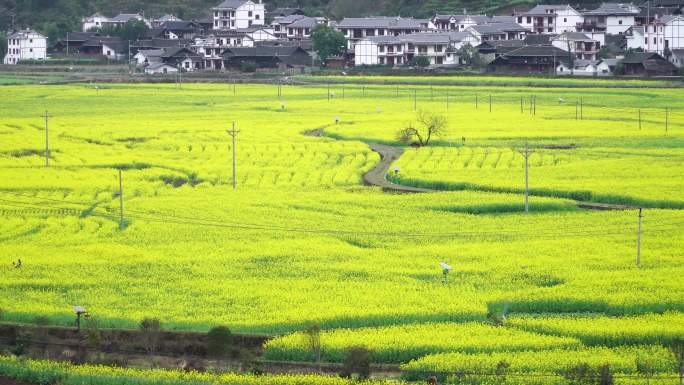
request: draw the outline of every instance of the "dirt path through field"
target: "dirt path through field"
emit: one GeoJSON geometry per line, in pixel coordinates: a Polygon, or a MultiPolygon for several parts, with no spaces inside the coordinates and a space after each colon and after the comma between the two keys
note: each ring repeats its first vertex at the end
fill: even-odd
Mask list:
{"type": "Polygon", "coordinates": [[[385,179],[391,165],[403,154],[403,149],[396,147],[387,145],[371,143],[369,145],[372,150],[380,154],[381,160],[378,164],[366,173],[363,178],[365,183],[368,185],[380,186],[385,191],[393,191],[403,193],[416,193],[437,192],[437,190],[426,189],[422,188],[394,184],[385,179]]]}

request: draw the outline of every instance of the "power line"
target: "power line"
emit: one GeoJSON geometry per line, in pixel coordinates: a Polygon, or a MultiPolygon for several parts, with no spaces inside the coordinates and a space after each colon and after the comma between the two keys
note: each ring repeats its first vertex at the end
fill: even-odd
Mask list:
{"type": "MultiPolygon", "coordinates": [[[[338,229],[326,229],[313,227],[309,228],[293,227],[282,227],[267,225],[241,224],[228,223],[200,218],[180,218],[135,214],[127,216],[130,218],[150,222],[238,229],[317,234],[340,235],[375,236],[381,237],[432,238],[466,237],[473,236],[479,237],[488,236],[504,237],[509,236],[515,236],[523,238],[548,239],[557,239],[561,237],[581,237],[585,236],[598,237],[618,235],[627,235],[629,231],[633,231],[633,221],[631,227],[617,228],[600,227],[595,229],[587,229],[587,226],[582,226],[583,230],[566,231],[562,228],[556,228],[552,231],[537,231],[528,233],[517,230],[482,231],[476,232],[426,233],[394,232],[378,232],[338,229]]],[[[68,208],[45,205],[29,202],[13,201],[0,198],[0,202],[23,205],[54,208],[68,211],[68,208]]],[[[684,222],[661,222],[651,228],[664,230],[681,226],[684,222]]],[[[92,211],[100,217],[117,218],[108,212],[103,213],[96,210],[92,211]]]]}

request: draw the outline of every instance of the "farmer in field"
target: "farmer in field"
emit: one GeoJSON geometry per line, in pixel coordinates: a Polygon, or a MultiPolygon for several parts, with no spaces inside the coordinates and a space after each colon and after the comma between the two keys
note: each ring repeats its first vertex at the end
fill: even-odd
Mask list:
{"type": "Polygon", "coordinates": [[[18,261],[12,263],[14,268],[17,269],[21,269],[23,265],[23,264],[21,259],[16,260],[18,261]]]}

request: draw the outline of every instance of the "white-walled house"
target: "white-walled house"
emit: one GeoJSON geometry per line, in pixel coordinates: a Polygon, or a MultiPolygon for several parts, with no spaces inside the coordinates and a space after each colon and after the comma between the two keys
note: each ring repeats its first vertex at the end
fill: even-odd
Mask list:
{"type": "Polygon", "coordinates": [[[96,13],[88,17],[82,18],[82,32],[87,32],[94,28],[101,28],[109,19],[108,17],[104,16],[99,13],[96,13]]]}
{"type": "Polygon", "coordinates": [[[355,45],[355,65],[403,65],[409,63],[415,57],[420,56],[427,57],[431,65],[438,65],[457,64],[458,58],[455,52],[467,43],[473,46],[479,44],[479,40],[469,32],[444,32],[442,33],[422,33],[396,36],[392,35],[374,36],[359,40],[355,45]]]}
{"type": "Polygon", "coordinates": [[[290,40],[295,40],[310,39],[311,35],[311,31],[318,25],[323,25],[327,23],[327,19],[320,17],[303,17],[290,24],[285,27],[286,31],[285,37],[290,40]]]}
{"type": "Polygon", "coordinates": [[[204,61],[204,68],[209,69],[218,70],[223,69],[223,59],[221,55],[227,48],[236,47],[254,47],[254,40],[245,34],[234,31],[218,31],[207,36],[196,38],[192,47],[200,56],[204,61]]]}
{"type": "Polygon", "coordinates": [[[551,39],[552,45],[560,49],[573,53],[576,59],[581,60],[597,60],[601,46],[600,42],[595,40],[580,32],[566,32],[551,39]]]}
{"type": "Polygon", "coordinates": [[[624,35],[625,35],[627,43],[627,49],[638,50],[638,49],[645,50],[646,46],[647,40],[645,32],[646,26],[634,26],[626,31],[624,35]]]}
{"type": "Polygon", "coordinates": [[[556,71],[556,75],[561,76],[597,76],[597,68],[601,61],[595,60],[585,60],[581,59],[579,60],[575,60],[571,65],[568,61],[564,60],[557,66],[556,71]]]}
{"type": "Polygon", "coordinates": [[[583,11],[584,21],[578,26],[577,31],[582,32],[604,32],[608,34],[624,34],[630,28],[636,25],[636,18],[641,13],[641,9],[632,4],[612,3],[602,3],[600,7],[594,10],[583,11]]]}
{"type": "Polygon", "coordinates": [[[669,15],[658,18],[652,25],[647,26],[647,35],[645,38],[645,51],[650,52],[655,52],[667,58],[671,50],[684,48],[684,17],[681,15],[669,15]]]}
{"type": "Polygon", "coordinates": [[[158,62],[145,67],[144,72],[148,75],[167,74],[174,73],[174,74],[179,72],[178,68],[174,66],[162,62],[158,62]]]}
{"type": "Polygon", "coordinates": [[[397,17],[370,17],[366,18],[345,18],[335,25],[336,29],[342,32],[347,40],[347,48],[354,51],[354,46],[357,41],[370,37],[379,36],[396,36],[412,34],[427,30],[432,24],[430,20],[397,17]]]}
{"type": "Polygon", "coordinates": [[[9,34],[7,41],[7,53],[4,59],[3,63],[6,64],[14,65],[23,60],[43,60],[47,58],[47,38],[41,34],[30,29],[20,31],[9,34]]]}
{"type": "Polygon", "coordinates": [[[213,30],[232,30],[265,24],[265,7],[261,0],[257,3],[250,0],[225,0],[220,4],[213,8],[213,30]]]}
{"type": "Polygon", "coordinates": [[[584,18],[580,12],[568,5],[538,5],[527,12],[516,14],[516,22],[534,33],[545,34],[557,34],[576,31],[577,25],[583,22],[584,18]]]}

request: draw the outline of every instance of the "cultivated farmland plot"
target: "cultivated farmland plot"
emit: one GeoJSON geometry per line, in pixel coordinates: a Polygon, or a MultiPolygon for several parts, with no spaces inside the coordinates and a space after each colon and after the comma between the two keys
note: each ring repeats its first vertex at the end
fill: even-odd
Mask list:
{"type": "MultiPolygon", "coordinates": [[[[406,379],[424,379],[429,372],[459,382],[454,373],[494,373],[503,360],[511,373],[539,375],[536,382],[551,383],[567,367],[585,362],[593,366],[609,364],[621,383],[635,382],[643,373],[645,356],[658,377],[675,376],[675,359],[665,346],[684,335],[684,261],[682,257],[684,192],[684,90],[665,88],[647,89],[358,85],[336,83],[328,85],[285,86],[279,98],[276,85],[201,85],[112,85],[6,86],[0,88],[0,245],[0,306],[5,320],[27,322],[44,315],[54,324],[71,325],[70,305],[84,305],[103,326],[135,327],[142,317],[159,317],[166,328],[203,331],[220,324],[239,332],[283,335],[266,344],[266,359],[313,361],[301,332],[307,325],[322,325],[323,360],[339,363],[350,346],[366,346],[377,363],[402,364],[406,379]],[[391,194],[363,184],[363,175],[381,159],[367,145],[372,142],[406,147],[392,182],[446,191],[411,195],[391,194]],[[447,115],[449,132],[417,150],[397,141],[396,132],[414,119],[419,109],[447,115]],[[636,266],[637,211],[591,211],[578,208],[578,201],[643,207],[640,268],[636,266]],[[524,160],[520,150],[529,145],[530,214],[523,214],[524,160]],[[240,131],[236,138],[236,190],[231,188],[232,121],[240,131]],[[49,158],[46,167],[44,111],[49,113],[49,158]],[[445,283],[438,262],[454,266],[445,283]],[[120,210],[118,170],[122,170],[123,216],[120,210]],[[304,134],[322,128],[322,137],[304,134]],[[20,270],[11,266],[21,258],[20,270]]],[[[531,382],[530,377],[484,378],[480,382],[531,382]]],[[[15,370],[22,364],[3,358],[0,368],[15,370]]],[[[31,363],[55,371],[71,371],[70,367],[31,363]]],[[[180,374],[149,374],[182,382],[180,374]]],[[[289,378],[282,383],[311,383],[307,378],[289,378]]],[[[185,378],[200,384],[218,379],[185,378]]],[[[230,378],[235,383],[251,383],[252,379],[230,378]]],[[[103,377],[104,368],[91,368],[103,377]]]]}

